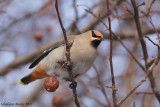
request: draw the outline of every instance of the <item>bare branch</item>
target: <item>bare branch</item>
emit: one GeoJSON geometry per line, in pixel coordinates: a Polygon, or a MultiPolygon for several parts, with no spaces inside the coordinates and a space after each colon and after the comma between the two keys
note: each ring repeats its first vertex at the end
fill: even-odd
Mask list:
{"type": "Polygon", "coordinates": [[[153,28],[157,35],[157,39],[159,40],[160,38],[159,34],[157,30],[152,21],[152,17],[150,15],[150,22],[153,28]]]}
{"type": "Polygon", "coordinates": [[[110,39],[110,58],[109,56],[110,61],[110,65],[112,80],[112,95],[113,99],[114,107],[117,107],[117,103],[116,92],[117,90],[115,85],[115,81],[113,68],[112,57],[112,51],[113,37],[112,39],[113,35],[112,37],[111,25],[110,14],[109,4],[109,0],[105,1],[107,2],[107,6],[108,18],[109,27],[110,39]]]}
{"type": "Polygon", "coordinates": [[[137,96],[139,94],[149,94],[153,95],[155,93],[151,92],[144,92],[138,91],[136,92],[137,96]]]}
{"type": "Polygon", "coordinates": [[[8,30],[17,24],[23,21],[32,17],[36,15],[36,13],[40,12],[45,6],[52,2],[52,0],[50,0],[50,1],[44,4],[39,10],[32,13],[28,13],[26,14],[22,17],[18,19],[16,19],[13,21],[6,27],[0,30],[0,34],[5,33],[3,32],[10,31],[8,30]]]}
{"type": "Polygon", "coordinates": [[[148,54],[147,49],[145,42],[143,38],[143,36],[140,23],[139,19],[139,15],[136,3],[134,0],[131,0],[132,6],[133,4],[134,12],[134,17],[137,29],[139,37],[139,38],[143,51],[144,58],[145,62],[146,62],[148,58],[148,54]]]}
{"type": "Polygon", "coordinates": [[[145,82],[147,78],[152,72],[154,68],[157,64],[157,60],[159,59],[156,59],[153,64],[149,67],[147,73],[146,71],[146,75],[141,79],[141,81],[136,84],[135,87],[132,88],[126,95],[123,99],[119,101],[117,105],[119,106],[132,94],[133,94],[134,91],[141,85],[145,82]]]}
{"type": "Polygon", "coordinates": [[[31,61],[37,56],[45,50],[51,47],[52,46],[54,46],[52,45],[56,43],[51,42],[49,43],[48,43],[42,46],[35,51],[29,54],[22,56],[16,57],[11,63],[7,65],[2,68],[1,68],[0,72],[0,76],[3,76],[8,73],[12,70],[18,67],[18,66],[26,64],[31,61]]]}
{"type": "MultiPolygon", "coordinates": [[[[138,8],[136,5],[136,1],[135,0],[131,0],[132,6],[133,4],[134,12],[134,17],[138,33],[140,42],[142,47],[144,57],[146,69],[149,69],[147,68],[149,67],[147,63],[148,63],[147,59],[148,61],[148,54],[146,46],[146,43],[144,41],[142,32],[140,22],[138,10],[137,8],[138,8]]],[[[149,76],[149,78],[153,92],[155,93],[155,95],[159,102],[160,102],[160,94],[157,89],[156,85],[152,72],[151,72],[149,76]]],[[[158,62],[160,60],[157,60],[157,64],[158,62]]],[[[146,71],[148,70],[144,70],[146,71]]]]}
{"type": "MultiPolygon", "coordinates": [[[[68,66],[67,69],[68,72],[72,82],[72,84],[75,83],[74,76],[73,78],[72,68],[70,54],[70,50],[72,46],[73,42],[71,43],[69,43],[66,35],[66,31],[63,26],[59,12],[58,5],[58,0],[56,0],[55,5],[56,10],[60,25],[63,32],[64,38],[66,45],[66,56],[68,64],[66,65],[68,66]]],[[[72,90],[74,95],[75,101],[76,106],[79,107],[80,107],[80,103],[79,105],[77,94],[76,88],[75,86],[72,90]]]]}
{"type": "Polygon", "coordinates": [[[106,93],[102,83],[100,79],[100,76],[96,67],[94,63],[93,68],[95,69],[97,76],[98,82],[101,88],[103,95],[104,93],[105,98],[108,103],[108,106],[110,107],[111,105],[111,104],[108,98],[107,93],[106,93]]]}
{"type": "Polygon", "coordinates": [[[145,36],[146,38],[156,46],[159,48],[160,48],[160,46],[154,42],[147,36],[145,36]]]}
{"type": "Polygon", "coordinates": [[[145,5],[145,2],[140,3],[142,4],[137,5],[137,7],[139,7],[145,5]]]}
{"type": "Polygon", "coordinates": [[[152,0],[150,5],[148,9],[148,16],[150,14],[152,5],[153,5],[156,0],[152,0]]]}

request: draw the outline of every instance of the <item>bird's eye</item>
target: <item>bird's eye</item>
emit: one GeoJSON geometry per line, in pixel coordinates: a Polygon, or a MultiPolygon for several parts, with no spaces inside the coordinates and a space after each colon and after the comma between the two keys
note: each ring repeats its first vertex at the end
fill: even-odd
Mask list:
{"type": "Polygon", "coordinates": [[[98,38],[97,37],[97,36],[94,32],[93,30],[92,33],[92,37],[98,38]]]}

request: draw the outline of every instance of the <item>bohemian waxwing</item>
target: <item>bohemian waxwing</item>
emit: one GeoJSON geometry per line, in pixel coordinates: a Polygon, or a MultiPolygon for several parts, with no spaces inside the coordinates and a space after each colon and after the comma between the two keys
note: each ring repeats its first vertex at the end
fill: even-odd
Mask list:
{"type": "MultiPolygon", "coordinates": [[[[103,35],[99,32],[95,30],[91,30],[89,31],[88,31],[79,35],[68,36],[68,40],[71,42],[72,41],[74,41],[70,51],[72,64],[73,72],[73,76],[75,77],[79,75],[84,73],[89,70],[89,69],[92,65],[97,55],[97,48],[101,42],[103,38],[103,35]]],[[[69,75],[66,68],[62,67],[63,66],[56,62],[59,61],[66,61],[65,51],[66,52],[65,47],[66,49],[65,43],[64,41],[60,41],[56,43],[55,44],[52,48],[51,48],[43,52],[43,54],[36,59],[35,60],[29,67],[30,69],[34,67],[39,63],[38,67],[31,73],[20,80],[19,83],[25,85],[35,80],[50,76],[55,76],[69,81],[70,79],[69,75]]]]}

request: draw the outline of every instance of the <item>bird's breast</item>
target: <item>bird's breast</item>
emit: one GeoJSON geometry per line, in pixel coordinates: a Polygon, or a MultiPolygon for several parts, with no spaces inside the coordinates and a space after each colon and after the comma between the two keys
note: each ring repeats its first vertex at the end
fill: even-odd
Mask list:
{"type": "MultiPolygon", "coordinates": [[[[89,70],[89,69],[92,65],[96,57],[97,53],[95,49],[90,47],[89,45],[83,45],[80,43],[75,41],[72,46],[70,52],[72,64],[73,72],[74,76],[78,74],[82,74],[89,70]]],[[[66,61],[65,50],[65,46],[58,48],[52,51],[47,57],[44,62],[45,62],[45,66],[47,73],[47,74],[52,75],[54,75],[67,79],[69,78],[69,76],[66,68],[62,67],[63,66],[59,64],[55,61],[66,61]]]]}

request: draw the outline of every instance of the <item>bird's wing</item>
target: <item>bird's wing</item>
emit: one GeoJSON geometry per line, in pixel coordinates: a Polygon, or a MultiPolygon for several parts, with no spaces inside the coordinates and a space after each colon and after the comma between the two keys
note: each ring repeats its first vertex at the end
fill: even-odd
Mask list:
{"type": "MultiPolygon", "coordinates": [[[[52,47],[44,51],[40,56],[35,59],[29,67],[29,69],[30,69],[34,67],[44,58],[53,50],[57,48],[65,45],[65,41],[63,39],[61,40],[60,41],[55,43],[52,47]]],[[[68,39],[69,41],[74,40],[76,35],[70,35],[72,36],[68,36],[68,39]]]]}
{"type": "Polygon", "coordinates": [[[59,42],[58,42],[54,44],[55,45],[50,48],[44,51],[40,56],[35,59],[29,67],[29,69],[33,68],[34,67],[44,58],[53,50],[57,48],[65,45],[65,42],[63,41],[59,42]]]}

